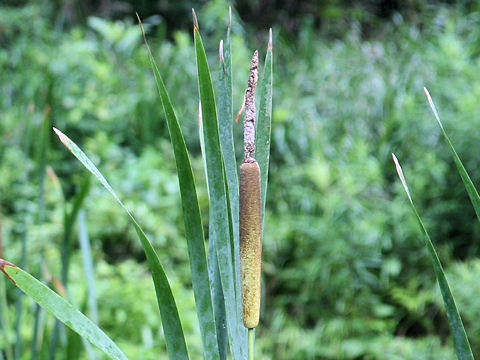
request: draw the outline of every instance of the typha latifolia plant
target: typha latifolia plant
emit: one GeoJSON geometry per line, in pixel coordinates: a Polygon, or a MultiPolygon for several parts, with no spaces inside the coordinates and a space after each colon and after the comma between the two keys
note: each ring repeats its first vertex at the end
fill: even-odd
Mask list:
{"type": "MultiPolygon", "coordinates": [[[[245,98],[245,158],[240,167],[240,182],[238,176],[233,137],[231,34],[231,13],[225,41],[220,41],[219,54],[218,79],[213,81],[204,48],[197,19],[193,11],[194,28],[193,33],[196,57],[200,106],[200,140],[202,145],[210,204],[208,253],[198,201],[195,182],[185,141],[165,84],[146,39],[142,24],[139,20],[166,120],[174,152],[178,175],[193,288],[205,359],[225,359],[230,355],[234,360],[253,359],[254,329],[259,323],[262,219],[264,213],[267,183],[272,109],[272,32],[270,32],[260,87],[260,101],[258,117],[255,106],[255,89],[258,77],[258,51],[254,54],[245,98]]],[[[183,328],[168,278],[157,253],[134,215],[123,203],[107,180],[85,153],[69,138],[59,130],[53,129],[61,141],[107,190],[125,211],[141,242],[151,273],[157,297],[167,351],[170,359],[189,359],[183,328]]],[[[117,344],[93,322],[67,301],[64,294],[60,295],[19,267],[0,258],[0,268],[14,284],[32,299],[83,338],[97,347],[111,358],[123,360],[128,358],[117,344]]],[[[72,213],[65,213],[66,222],[78,218],[84,224],[80,208],[75,207],[72,213]]],[[[69,253],[66,248],[62,268],[67,272],[69,253]]],[[[6,351],[7,360],[11,360],[10,351],[6,351]]],[[[58,337],[58,331],[54,330],[54,336],[58,337]]],[[[56,337],[51,342],[56,344],[56,337]]]]}
{"type": "MultiPolygon", "coordinates": [[[[392,154],[393,160],[400,180],[407,196],[413,212],[423,234],[428,254],[431,259],[435,275],[437,279],[445,307],[449,325],[452,335],[455,350],[458,360],[473,360],[474,358],[464,326],[448,281],[434,245],[415,205],[401,166],[396,156],[392,154]]],[[[425,93],[430,107],[436,120],[440,127],[443,136],[446,141],[466,190],[471,201],[478,219],[480,220],[480,197],[468,173],[454,148],[452,143],[441,121],[436,108],[430,95],[427,89],[423,88],[425,93]]]]}

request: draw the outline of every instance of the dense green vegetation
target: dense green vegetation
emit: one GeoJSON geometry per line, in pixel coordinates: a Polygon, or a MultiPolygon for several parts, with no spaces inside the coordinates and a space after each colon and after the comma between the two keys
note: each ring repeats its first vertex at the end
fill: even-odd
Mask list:
{"type": "MultiPolygon", "coordinates": [[[[475,185],[480,181],[480,159],[475,150],[480,134],[477,124],[480,89],[480,14],[448,5],[425,8],[414,20],[395,12],[364,34],[364,24],[353,21],[344,25],[342,35],[328,36],[305,17],[294,40],[274,23],[275,55],[272,149],[264,243],[263,267],[264,281],[261,325],[257,332],[257,359],[455,359],[452,343],[439,292],[421,234],[396,177],[390,154],[394,151],[401,160],[419,209],[446,269],[475,354],[480,356],[478,286],[480,227],[442,135],[429,110],[421,87],[427,85],[435,99],[444,123],[475,185]]],[[[44,165],[50,166],[58,177],[69,207],[88,176],[45,127],[53,125],[67,132],[93,159],[138,218],[154,244],[172,284],[192,358],[200,358],[203,350],[195,312],[175,163],[165,121],[138,26],[128,19],[112,21],[90,16],[85,23],[70,28],[52,20],[52,7],[27,1],[22,7],[0,7],[0,192],[3,257],[21,265],[23,238],[27,244],[25,268],[41,279],[61,278],[61,247],[63,236],[63,201],[53,176],[44,175],[44,165]]],[[[92,183],[85,204],[88,231],[92,244],[100,325],[132,359],[157,359],[165,349],[153,286],[141,247],[127,218],[97,183],[92,183]]],[[[173,101],[192,157],[196,180],[205,183],[197,129],[198,104],[194,50],[190,28],[168,29],[151,18],[144,21],[155,55],[173,101]]],[[[233,29],[234,104],[240,106],[252,50],[265,48],[267,29],[255,36],[237,20],[233,29]]],[[[228,7],[217,0],[199,9],[210,55],[215,53],[228,19],[228,7]]],[[[68,292],[80,308],[87,308],[86,286],[81,254],[76,244],[72,257],[68,292]]],[[[35,306],[25,297],[21,327],[23,359],[29,359],[35,306]]],[[[18,293],[8,284],[9,316],[13,322],[18,293]]],[[[46,315],[43,345],[48,348],[55,319],[46,315]]],[[[202,215],[208,215],[206,186],[198,186],[202,215]]],[[[13,324],[0,339],[0,347],[14,336],[13,324]]],[[[218,58],[210,58],[211,69],[218,69],[218,58]]],[[[242,126],[233,125],[240,138],[242,126]]]]}

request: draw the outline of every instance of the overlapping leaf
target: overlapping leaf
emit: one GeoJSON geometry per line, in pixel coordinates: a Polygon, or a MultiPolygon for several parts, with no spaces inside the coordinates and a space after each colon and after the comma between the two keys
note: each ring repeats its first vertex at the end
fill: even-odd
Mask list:
{"type": "Polygon", "coordinates": [[[76,144],[60,131],[54,128],[56,133],[62,142],[72,153],[100,182],[110,193],[126,212],[130,221],[134,227],[143,247],[150,269],[156,292],[158,305],[160,310],[168,354],[173,359],[188,359],[188,355],[183,332],[176,304],[165,272],[152,245],[139,225],[133,216],[123,203],[105,178],[91,161],[76,144]]]}
{"type": "Polygon", "coordinates": [[[0,259],[0,269],[13,281],[16,286],[29,296],[41,306],[51,313],[59,320],[84,338],[100,349],[112,359],[119,360],[129,360],[126,356],[118,347],[101,329],[64,299],[32,276],[14,265],[0,259]]]}

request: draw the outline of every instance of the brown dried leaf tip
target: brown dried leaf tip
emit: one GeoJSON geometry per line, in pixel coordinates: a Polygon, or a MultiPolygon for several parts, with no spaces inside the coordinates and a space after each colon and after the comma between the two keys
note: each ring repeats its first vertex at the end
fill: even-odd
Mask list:
{"type": "Polygon", "coordinates": [[[61,141],[65,146],[66,147],[71,151],[70,144],[69,144],[71,141],[68,137],[59,130],[57,128],[53,127],[53,129],[61,141]]]}
{"type": "Polygon", "coordinates": [[[192,7],[192,13],[193,21],[194,29],[200,30],[199,29],[199,27],[197,17],[194,9],[192,7]]]}
{"type": "Polygon", "coordinates": [[[8,266],[15,268],[17,268],[17,266],[3,259],[0,259],[0,269],[16,286],[16,283],[14,279],[6,272],[5,267],[8,266]]]}
{"type": "Polygon", "coordinates": [[[145,41],[146,34],[145,36],[145,31],[141,20],[138,13],[136,11],[136,16],[139,23],[141,29],[142,35],[145,41]]]}

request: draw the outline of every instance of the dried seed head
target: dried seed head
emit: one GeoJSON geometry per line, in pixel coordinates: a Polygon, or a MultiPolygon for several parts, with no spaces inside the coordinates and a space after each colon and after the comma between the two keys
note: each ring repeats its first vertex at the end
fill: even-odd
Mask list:
{"type": "Polygon", "coordinates": [[[252,58],[251,63],[249,77],[244,99],[245,105],[244,130],[244,156],[245,160],[255,157],[255,121],[256,117],[255,94],[258,78],[258,51],[255,51],[252,58]]]}
{"type": "Polygon", "coordinates": [[[260,169],[258,163],[254,160],[251,162],[244,162],[240,167],[240,255],[241,261],[242,295],[243,319],[244,326],[248,328],[254,328],[258,325],[260,312],[261,282],[261,200],[260,169]]]}

